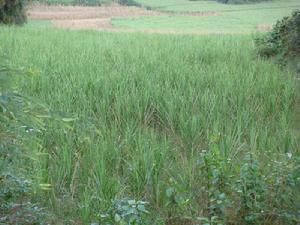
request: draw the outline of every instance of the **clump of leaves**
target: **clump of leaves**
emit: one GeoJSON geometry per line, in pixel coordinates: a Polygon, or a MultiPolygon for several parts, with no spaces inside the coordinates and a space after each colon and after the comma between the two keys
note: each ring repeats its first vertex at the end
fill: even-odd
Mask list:
{"type": "Polygon", "coordinates": [[[202,222],[202,223],[207,224],[226,224],[226,212],[225,210],[228,204],[228,200],[225,192],[226,186],[225,180],[226,162],[221,155],[219,150],[216,144],[212,144],[212,148],[208,151],[204,150],[201,153],[201,157],[198,161],[198,165],[201,173],[204,178],[204,183],[205,187],[204,188],[207,201],[207,215],[203,217],[196,218],[202,222]]]}
{"type": "Polygon", "coordinates": [[[280,221],[282,225],[283,224],[300,224],[300,216],[299,212],[300,206],[299,204],[300,200],[300,161],[300,157],[295,154],[290,153],[283,154],[280,160],[274,160],[270,173],[268,173],[266,181],[267,186],[267,201],[264,208],[265,213],[268,220],[280,221]]]}
{"type": "Polygon", "coordinates": [[[294,159],[287,157],[282,157],[282,161],[275,161],[266,165],[264,169],[268,170],[268,175],[264,175],[261,164],[257,158],[252,154],[248,153],[245,157],[243,164],[240,170],[240,174],[236,184],[235,190],[240,199],[240,203],[237,207],[237,213],[239,216],[239,224],[247,224],[251,225],[262,224],[295,224],[299,223],[299,216],[297,210],[299,207],[296,202],[298,201],[299,192],[297,187],[299,187],[299,158],[295,157],[294,159]]]}
{"type": "Polygon", "coordinates": [[[118,199],[114,201],[113,201],[112,205],[108,211],[104,214],[101,214],[101,224],[106,223],[104,224],[110,225],[114,224],[125,225],[137,225],[144,224],[143,221],[143,215],[148,213],[148,212],[145,207],[148,203],[144,201],[139,201],[128,199],[118,199]]]}
{"type": "Polygon", "coordinates": [[[242,215],[243,219],[246,224],[257,224],[259,220],[259,216],[263,210],[263,205],[266,189],[264,182],[263,176],[261,172],[259,163],[251,154],[247,154],[245,158],[245,162],[241,169],[240,174],[240,178],[238,181],[238,191],[237,191],[240,195],[242,201],[241,208],[239,213],[242,215]]]}
{"type": "Polygon", "coordinates": [[[278,60],[278,62],[284,65],[291,60],[293,61],[300,58],[300,10],[295,10],[290,17],[285,17],[277,22],[273,28],[268,34],[261,37],[256,38],[255,40],[259,55],[265,57],[276,57],[278,60]]]}
{"type": "Polygon", "coordinates": [[[177,181],[171,178],[169,181],[169,186],[166,190],[165,192],[166,196],[166,201],[165,205],[167,209],[167,216],[166,220],[167,224],[190,224],[192,218],[189,211],[190,200],[184,190],[178,185],[177,181]]]}

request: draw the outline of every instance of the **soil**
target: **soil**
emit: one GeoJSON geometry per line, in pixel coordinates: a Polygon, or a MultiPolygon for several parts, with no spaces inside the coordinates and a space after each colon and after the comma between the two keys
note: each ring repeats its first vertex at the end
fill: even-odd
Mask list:
{"type": "Polygon", "coordinates": [[[28,9],[28,15],[30,19],[51,20],[75,20],[88,19],[113,18],[118,17],[125,18],[132,17],[149,16],[153,16],[164,15],[167,13],[163,13],[149,10],[137,7],[131,7],[123,6],[116,4],[108,6],[95,7],[77,6],[51,6],[40,4],[32,4],[28,9]]]}
{"type": "Polygon", "coordinates": [[[265,31],[271,31],[273,26],[270,24],[260,24],[257,26],[257,30],[260,31],[264,32],[265,31]]]}
{"type": "MultiPolygon", "coordinates": [[[[51,20],[54,26],[58,28],[69,29],[91,29],[104,30],[116,32],[137,32],[133,29],[123,29],[112,26],[111,18],[135,18],[143,16],[150,16],[173,15],[175,13],[167,12],[161,12],[149,10],[143,8],[131,6],[123,6],[116,4],[98,7],[78,6],[47,5],[43,4],[33,4],[28,7],[28,19],[45,20],[51,20]]],[[[202,12],[197,13],[193,12],[185,12],[177,15],[204,17],[217,16],[220,14],[213,12],[202,12]]],[[[150,33],[169,34],[177,34],[182,32],[171,30],[159,30],[147,29],[140,32],[150,33]]],[[[199,32],[184,32],[184,34],[209,34],[206,32],[199,32]]],[[[215,33],[217,34],[223,34],[222,33],[215,33]]]]}

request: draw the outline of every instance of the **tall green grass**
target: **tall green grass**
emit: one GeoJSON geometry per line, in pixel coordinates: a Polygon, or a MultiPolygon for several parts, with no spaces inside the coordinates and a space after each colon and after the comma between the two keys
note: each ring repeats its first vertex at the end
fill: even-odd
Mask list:
{"type": "Polygon", "coordinates": [[[1,54],[10,59],[12,66],[29,68],[36,75],[22,85],[22,91],[43,101],[56,113],[66,117],[64,127],[59,121],[46,120],[45,130],[40,137],[42,141],[38,149],[34,149],[29,161],[33,160],[31,173],[36,184],[51,184],[51,190],[36,190],[37,196],[46,196],[45,204],[63,218],[77,218],[85,224],[100,220],[98,216],[109,208],[112,200],[127,198],[149,201],[147,208],[150,212],[146,217],[143,224],[198,224],[201,219],[209,220],[211,224],[221,223],[226,224],[292,224],[296,221],[297,205],[297,170],[299,151],[299,138],[292,132],[291,125],[294,108],[296,88],[293,76],[270,62],[255,57],[252,40],[247,36],[186,36],[130,34],[117,34],[88,31],[68,31],[49,29],[11,28],[1,27],[0,46],[1,54]]]}

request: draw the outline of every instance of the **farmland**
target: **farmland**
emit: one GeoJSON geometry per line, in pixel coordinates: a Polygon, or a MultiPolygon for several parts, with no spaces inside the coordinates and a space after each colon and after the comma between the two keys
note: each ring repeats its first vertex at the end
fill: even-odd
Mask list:
{"type": "Polygon", "coordinates": [[[272,25],[279,18],[286,15],[299,6],[299,1],[276,2],[242,5],[230,5],[230,10],[220,3],[195,1],[187,2],[182,6],[170,0],[160,1],[138,1],[156,10],[150,11],[136,7],[128,9],[124,6],[109,6],[112,13],[106,16],[107,10],[87,8],[79,13],[82,6],[41,6],[29,10],[29,23],[23,27],[0,26],[0,60],[19,71],[25,70],[29,76],[18,77],[18,87],[13,89],[47,108],[46,114],[37,114],[40,130],[26,133],[30,143],[13,164],[32,184],[31,201],[48,210],[54,220],[49,224],[122,224],[122,212],[140,220],[130,224],[178,225],[195,224],[294,224],[299,221],[299,155],[300,147],[299,114],[299,83],[294,71],[282,67],[269,60],[257,56],[252,34],[258,31],[258,24],[272,25]],[[258,6],[269,6],[273,4],[277,9],[258,9],[258,6]],[[125,204],[117,212],[114,204],[125,204]],[[193,16],[191,10],[200,14],[193,16]]]}
{"type": "Polygon", "coordinates": [[[38,21],[48,21],[47,26],[77,29],[98,29],[114,31],[135,31],[151,33],[175,33],[198,34],[215,34],[217,33],[226,34],[230,33],[247,34],[270,30],[272,26],[278,19],[288,15],[294,10],[300,7],[300,2],[296,0],[279,1],[255,4],[241,5],[225,5],[211,1],[191,1],[183,0],[177,3],[165,1],[156,1],[147,1],[147,5],[142,1],[138,3],[148,8],[154,8],[155,10],[148,10],[136,7],[128,7],[116,5],[97,7],[59,6],[36,6],[29,9],[29,16],[32,20],[29,25],[38,21]]]}

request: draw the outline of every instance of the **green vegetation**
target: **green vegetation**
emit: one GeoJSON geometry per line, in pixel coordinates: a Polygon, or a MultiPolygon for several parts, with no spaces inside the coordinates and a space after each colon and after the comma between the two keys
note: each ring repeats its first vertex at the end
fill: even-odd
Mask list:
{"type": "MultiPolygon", "coordinates": [[[[258,45],[260,55],[296,62],[299,58],[299,11],[277,23],[272,32],[258,38],[255,45],[253,38],[245,34],[256,30],[259,25],[269,25],[299,7],[299,1],[291,0],[242,5],[221,4],[214,1],[164,0],[137,0],[137,4],[169,12],[169,16],[155,16],[112,20],[114,26],[139,30],[148,29],[211,33],[243,33],[244,35],[212,35],[204,36],[182,35],[151,35],[135,33],[107,33],[95,31],[75,31],[52,29],[50,20],[40,21],[31,21],[24,27],[0,27],[0,224],[19,225],[54,224],[175,225],[289,225],[300,224],[300,170],[299,83],[294,72],[256,54],[258,45]],[[192,16],[191,12],[205,13],[200,16],[192,16]]],[[[76,4],[99,5],[105,1],[66,0],[63,4],[76,4]]],[[[135,1],[121,1],[125,4],[135,4],[135,1]]]]}
{"type": "Polygon", "coordinates": [[[165,1],[157,0],[137,0],[135,1],[145,7],[149,8],[163,11],[176,12],[223,12],[238,11],[255,11],[263,9],[268,9],[273,10],[277,8],[283,9],[299,7],[299,0],[285,0],[283,1],[279,0],[269,1],[253,4],[235,4],[237,5],[229,4],[221,4],[215,1],[200,1],[178,0],[163,0],[165,1]]]}
{"type": "Polygon", "coordinates": [[[43,128],[41,115],[47,112],[46,108],[39,104],[35,104],[27,97],[17,92],[15,87],[17,76],[26,76],[23,70],[16,70],[9,67],[9,63],[4,61],[1,56],[0,75],[0,165],[0,224],[20,224],[25,225],[40,224],[45,221],[48,215],[46,211],[39,207],[39,205],[30,201],[33,200],[34,186],[31,181],[32,176],[38,168],[35,167],[34,158],[38,152],[37,150],[39,145],[38,133],[41,133],[43,128]]]}
{"type": "Polygon", "coordinates": [[[26,0],[0,0],[0,23],[9,24],[16,24],[21,25],[25,23],[26,21],[26,16],[24,8],[25,6],[26,0]]]}
{"type": "MultiPolygon", "coordinates": [[[[161,1],[157,2],[155,0],[147,2],[148,5],[154,8],[165,11],[172,11],[177,12],[173,15],[151,17],[127,18],[116,18],[112,20],[112,24],[117,27],[122,28],[139,29],[137,30],[157,29],[184,32],[215,33],[249,33],[257,31],[261,29],[264,31],[264,27],[269,27],[277,21],[278,19],[288,15],[294,10],[300,8],[300,1],[291,0],[285,1],[264,3],[245,5],[226,5],[210,1],[200,1],[188,3],[182,3],[174,4],[166,2],[162,5],[161,1]],[[185,15],[180,14],[186,11],[201,12],[205,13],[201,16],[185,15]]],[[[143,5],[145,2],[139,2],[143,5]]]]}
{"type": "Polygon", "coordinates": [[[48,28],[53,27],[52,21],[50,20],[30,20],[26,23],[25,27],[28,28],[48,28]]]}
{"type": "Polygon", "coordinates": [[[268,57],[277,57],[280,63],[285,64],[292,61],[295,68],[300,71],[300,66],[299,62],[300,54],[300,10],[294,12],[290,17],[286,17],[281,20],[277,22],[272,31],[263,37],[262,38],[258,38],[256,42],[258,46],[260,55],[268,57]]]}
{"type": "Polygon", "coordinates": [[[26,145],[30,151],[17,155],[23,159],[17,165],[21,171],[29,171],[33,186],[32,198],[38,200],[59,218],[64,218],[63,224],[87,224],[104,221],[113,224],[191,224],[298,224],[299,198],[299,134],[294,132],[291,119],[295,109],[296,89],[293,73],[283,71],[271,62],[256,58],[252,39],[247,36],[186,36],[104,33],[92,31],[70,31],[51,29],[0,27],[1,55],[9,60],[11,66],[28,68],[35,76],[20,83],[20,91],[41,101],[60,116],[62,120],[45,119],[38,135],[38,145],[26,145]]]}

